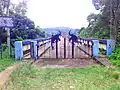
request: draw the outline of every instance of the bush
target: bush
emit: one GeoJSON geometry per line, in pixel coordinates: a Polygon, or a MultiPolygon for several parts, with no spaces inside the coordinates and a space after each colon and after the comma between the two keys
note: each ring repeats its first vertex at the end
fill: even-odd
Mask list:
{"type": "Polygon", "coordinates": [[[2,44],[2,50],[4,51],[8,48],[7,44],[2,44]]]}
{"type": "Polygon", "coordinates": [[[99,48],[100,54],[106,55],[104,54],[106,54],[106,50],[102,49],[104,48],[99,48]]]}
{"type": "MultiPolygon", "coordinates": [[[[7,68],[8,67],[13,64],[16,63],[16,60],[8,55],[7,45],[5,44],[3,44],[2,47],[3,51],[2,52],[2,58],[0,55],[0,72],[7,68]]],[[[13,57],[14,55],[14,54],[13,50],[11,50],[11,54],[13,57]],[[13,52],[13,55],[12,53],[13,52]]],[[[12,49],[14,48],[10,48],[12,49]]]]}
{"type": "Polygon", "coordinates": [[[110,56],[108,56],[108,59],[115,65],[120,67],[120,45],[116,45],[118,46],[116,48],[110,56]]]}

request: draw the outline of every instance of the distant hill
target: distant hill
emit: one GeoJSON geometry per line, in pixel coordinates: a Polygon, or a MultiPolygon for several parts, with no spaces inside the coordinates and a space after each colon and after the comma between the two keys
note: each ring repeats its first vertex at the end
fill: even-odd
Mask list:
{"type": "Polygon", "coordinates": [[[42,30],[44,30],[46,34],[47,37],[51,36],[53,34],[57,34],[59,30],[63,33],[68,33],[71,29],[71,33],[75,34],[81,29],[74,29],[67,27],[57,27],[53,28],[42,28],[42,30]]]}

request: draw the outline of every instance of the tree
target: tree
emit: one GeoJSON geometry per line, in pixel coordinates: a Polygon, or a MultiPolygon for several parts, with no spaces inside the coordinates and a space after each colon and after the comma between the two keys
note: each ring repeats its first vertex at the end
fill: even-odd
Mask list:
{"type": "Polygon", "coordinates": [[[36,33],[38,34],[38,38],[43,37],[45,37],[45,31],[40,28],[40,26],[38,26],[34,29],[36,29],[36,33]]]}
{"type": "MultiPolygon", "coordinates": [[[[27,10],[27,1],[24,0],[18,4],[17,5],[10,2],[10,6],[9,11],[10,16],[14,17],[13,18],[14,24],[13,22],[14,26],[15,27],[11,28],[10,32],[11,30],[11,40],[12,38],[14,42],[17,38],[18,40],[20,39],[33,39],[41,37],[44,37],[45,35],[44,31],[41,30],[37,28],[35,28],[35,25],[33,21],[31,20],[26,16],[25,17],[27,10]]],[[[4,15],[6,14],[5,12],[8,4],[8,0],[0,0],[1,1],[0,4],[1,5],[0,8],[0,15],[4,15]]],[[[2,42],[6,42],[6,38],[7,36],[6,32],[4,28],[0,28],[0,37],[2,38],[2,42]]]]}
{"type": "Polygon", "coordinates": [[[100,14],[90,14],[87,18],[87,19],[89,23],[88,28],[87,26],[86,30],[82,31],[82,34],[85,34],[87,38],[88,37],[103,38],[103,39],[105,38],[106,39],[111,38],[109,39],[117,40],[117,42],[120,42],[120,0],[92,0],[93,4],[97,10],[100,10],[100,14]]]}
{"type": "MultiPolygon", "coordinates": [[[[11,28],[11,38],[14,39],[18,37],[22,37],[24,39],[31,38],[32,40],[33,36],[29,34],[31,33],[29,32],[33,31],[33,35],[34,33],[35,26],[33,21],[32,21],[28,18],[26,16],[14,15],[13,18],[14,22],[14,26],[12,30],[11,28]],[[30,38],[30,36],[31,36],[31,37],[30,38]]],[[[34,37],[35,37],[35,36],[34,35],[34,37]]]]}
{"type": "MultiPolygon", "coordinates": [[[[25,15],[25,12],[26,12],[26,6],[27,6],[27,2],[25,2],[24,0],[18,4],[14,4],[10,2],[10,0],[0,0],[0,16],[5,16],[6,15],[6,10],[7,10],[9,4],[10,7],[9,7],[9,14],[10,16],[14,16],[15,17],[14,15],[25,15]],[[20,12],[17,11],[20,11],[20,12]],[[22,12],[20,13],[20,12],[22,12]]],[[[6,32],[4,28],[0,28],[0,32],[2,32],[0,33],[0,36],[3,42],[6,42],[6,37],[7,37],[7,35],[6,32]]]]}
{"type": "Polygon", "coordinates": [[[93,14],[88,15],[87,20],[89,23],[88,27],[87,28],[83,28],[83,31],[81,28],[81,31],[79,35],[83,37],[94,38],[108,39],[109,37],[109,28],[108,23],[110,22],[108,22],[106,17],[101,14],[97,14],[91,13],[93,14]]]}
{"type": "Polygon", "coordinates": [[[119,35],[118,36],[118,32],[120,32],[119,28],[120,22],[120,0],[93,0],[93,5],[94,3],[95,8],[101,10],[101,11],[103,15],[108,17],[109,24],[110,30],[110,38],[116,40],[119,35]],[[97,7],[99,8],[96,8],[97,7]]]}
{"type": "Polygon", "coordinates": [[[0,0],[0,15],[6,15],[6,10],[9,4],[9,14],[12,15],[17,14],[21,15],[25,15],[27,11],[27,1],[25,0],[22,1],[18,4],[14,4],[11,2],[9,1],[11,0],[0,0]]]}

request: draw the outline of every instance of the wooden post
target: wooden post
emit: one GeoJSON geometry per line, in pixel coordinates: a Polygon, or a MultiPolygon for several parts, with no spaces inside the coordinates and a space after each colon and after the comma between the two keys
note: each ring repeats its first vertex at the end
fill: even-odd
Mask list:
{"type": "Polygon", "coordinates": [[[56,40],[56,60],[58,57],[58,40],[56,40]]]}
{"type": "Polygon", "coordinates": [[[92,49],[92,56],[99,57],[99,40],[92,40],[93,44],[92,49]]]}
{"type": "Polygon", "coordinates": [[[72,39],[72,58],[74,58],[74,41],[72,39]]]}
{"type": "Polygon", "coordinates": [[[64,60],[66,57],[66,38],[64,38],[64,60]]]}
{"type": "Polygon", "coordinates": [[[20,59],[20,61],[23,57],[23,48],[22,41],[16,41],[15,44],[15,59],[20,59]]]}

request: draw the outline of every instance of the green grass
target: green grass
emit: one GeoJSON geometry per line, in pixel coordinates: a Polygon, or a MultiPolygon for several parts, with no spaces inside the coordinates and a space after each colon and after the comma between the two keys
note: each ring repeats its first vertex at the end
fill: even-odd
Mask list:
{"type": "Polygon", "coordinates": [[[17,62],[14,58],[9,57],[7,50],[7,49],[4,51],[3,52],[2,59],[0,56],[0,72],[7,68],[8,66],[12,65],[17,62]]]}
{"type": "Polygon", "coordinates": [[[64,68],[54,68],[56,69],[48,68],[37,68],[36,66],[27,64],[24,64],[19,68],[13,71],[10,77],[10,78],[6,84],[5,90],[120,90],[120,79],[119,68],[112,68],[97,66],[99,67],[83,68],[85,69],[75,68],[68,68],[70,69],[64,68]]]}

